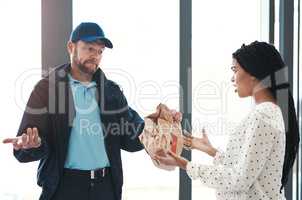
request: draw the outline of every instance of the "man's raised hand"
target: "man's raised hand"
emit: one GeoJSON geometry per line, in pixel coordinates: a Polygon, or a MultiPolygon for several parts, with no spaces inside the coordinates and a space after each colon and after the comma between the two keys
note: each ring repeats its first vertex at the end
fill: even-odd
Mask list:
{"type": "Polygon", "coordinates": [[[41,143],[41,138],[39,137],[38,130],[35,126],[34,128],[27,128],[26,132],[24,133],[20,136],[12,138],[7,138],[3,140],[3,143],[6,144],[10,143],[12,144],[14,149],[16,150],[23,149],[37,148],[40,147],[41,143]]]}

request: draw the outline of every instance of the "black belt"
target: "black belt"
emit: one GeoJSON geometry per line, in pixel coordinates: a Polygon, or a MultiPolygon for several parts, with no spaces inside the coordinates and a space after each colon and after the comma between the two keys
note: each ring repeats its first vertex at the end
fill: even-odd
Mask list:
{"type": "Polygon", "coordinates": [[[104,167],[106,168],[102,168],[94,170],[84,170],[72,169],[64,168],[64,174],[74,176],[72,175],[78,176],[82,176],[89,177],[91,179],[98,179],[103,178],[109,174],[110,172],[110,167],[104,167]]]}

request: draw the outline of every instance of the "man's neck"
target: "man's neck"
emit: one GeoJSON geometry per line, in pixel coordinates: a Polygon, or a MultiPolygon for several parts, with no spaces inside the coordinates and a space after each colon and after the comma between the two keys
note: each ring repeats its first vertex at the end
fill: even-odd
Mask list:
{"type": "Polygon", "coordinates": [[[70,71],[72,78],[73,78],[81,82],[91,82],[92,79],[92,75],[91,75],[87,73],[82,72],[78,69],[79,68],[75,66],[71,66],[71,71],[70,71]]]}

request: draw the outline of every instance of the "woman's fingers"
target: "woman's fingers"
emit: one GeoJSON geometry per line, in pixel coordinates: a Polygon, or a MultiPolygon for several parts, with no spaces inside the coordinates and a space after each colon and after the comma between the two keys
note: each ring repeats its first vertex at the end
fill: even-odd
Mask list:
{"type": "Polygon", "coordinates": [[[209,142],[209,141],[208,137],[206,133],[203,133],[203,138],[202,138],[204,142],[208,144],[209,142]]]}

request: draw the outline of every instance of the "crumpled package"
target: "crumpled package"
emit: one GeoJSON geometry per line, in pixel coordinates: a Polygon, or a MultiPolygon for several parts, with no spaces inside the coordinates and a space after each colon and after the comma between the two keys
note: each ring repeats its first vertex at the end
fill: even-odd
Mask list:
{"type": "Polygon", "coordinates": [[[156,112],[144,118],[145,122],[145,127],[143,132],[140,136],[140,140],[153,162],[156,167],[167,170],[173,170],[176,168],[173,166],[168,166],[160,163],[153,158],[155,154],[160,155],[165,155],[169,150],[178,155],[182,154],[183,145],[183,141],[181,124],[174,119],[171,110],[167,106],[163,104],[158,104],[156,112]]]}

